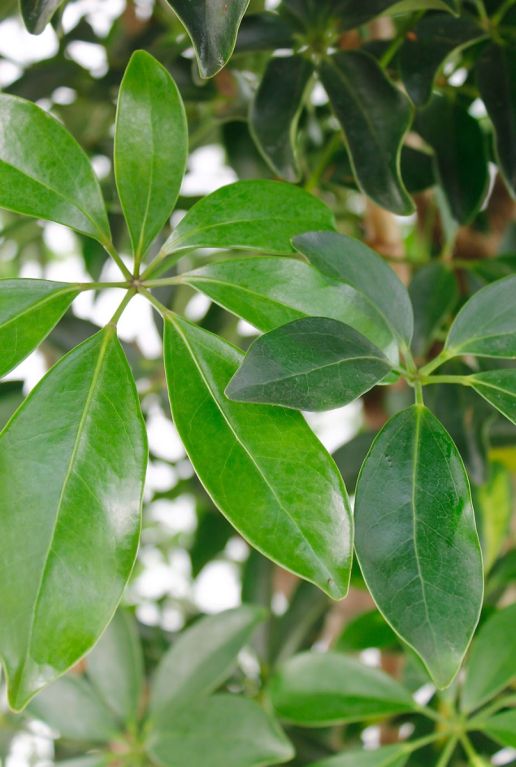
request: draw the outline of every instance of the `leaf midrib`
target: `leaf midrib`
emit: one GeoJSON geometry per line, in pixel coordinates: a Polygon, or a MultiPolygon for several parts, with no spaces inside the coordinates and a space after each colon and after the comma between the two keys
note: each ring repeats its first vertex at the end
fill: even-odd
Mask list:
{"type": "Polygon", "coordinates": [[[11,324],[16,322],[25,315],[42,308],[46,303],[50,303],[55,299],[69,292],[78,292],[78,289],[71,285],[65,287],[56,289],[56,290],[45,295],[44,297],[33,303],[20,312],[12,316],[4,322],[0,322],[0,332],[4,330],[11,324]]]}

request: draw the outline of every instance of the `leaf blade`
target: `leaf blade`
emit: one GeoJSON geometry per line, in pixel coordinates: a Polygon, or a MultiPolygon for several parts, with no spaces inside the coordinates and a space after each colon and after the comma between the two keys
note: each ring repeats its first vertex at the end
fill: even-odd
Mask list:
{"type": "Polygon", "coordinates": [[[480,395],[510,421],[516,425],[516,369],[507,368],[507,369],[485,371],[468,376],[466,380],[473,388],[480,395]]]}

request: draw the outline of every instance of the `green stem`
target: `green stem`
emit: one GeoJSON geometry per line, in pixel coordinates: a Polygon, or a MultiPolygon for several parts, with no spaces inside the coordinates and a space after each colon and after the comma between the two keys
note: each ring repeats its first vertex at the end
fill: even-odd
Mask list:
{"type": "Polygon", "coordinates": [[[470,740],[467,735],[464,733],[459,736],[459,738],[461,743],[468,757],[469,761],[470,767],[482,767],[482,763],[479,755],[475,750],[470,740]]]}
{"type": "Polygon", "coordinates": [[[130,289],[132,282],[91,282],[89,283],[77,283],[76,287],[80,290],[83,291],[103,289],[118,288],[125,288],[130,289]]]}
{"type": "Polygon", "coordinates": [[[341,145],[341,136],[340,132],[335,132],[327,144],[317,164],[312,173],[306,182],[304,187],[306,191],[311,191],[318,187],[320,180],[330,161],[337,150],[341,145]]]}
{"type": "Polygon", "coordinates": [[[158,279],[152,280],[146,280],[141,283],[144,288],[160,287],[178,284],[183,284],[184,282],[181,275],[177,275],[169,278],[158,279]]]}
{"type": "Polygon", "coordinates": [[[435,384],[458,384],[466,386],[470,386],[469,376],[453,375],[432,375],[428,376],[421,376],[419,380],[423,386],[435,384]]]}
{"type": "Polygon", "coordinates": [[[490,26],[490,22],[483,0],[475,0],[475,2],[479,16],[483,26],[486,28],[490,26]]]}
{"type": "Polygon", "coordinates": [[[163,317],[175,314],[172,310],[168,308],[161,302],[148,290],[142,288],[140,292],[144,295],[147,299],[157,310],[163,317]]]}
{"type": "MultiPolygon", "coordinates": [[[[446,717],[438,713],[428,706],[421,705],[423,706],[418,706],[417,711],[422,715],[440,724],[449,725],[450,721],[449,717],[446,717]]],[[[442,733],[439,734],[442,736],[442,733]]]]}
{"type": "Polygon", "coordinates": [[[455,736],[448,741],[445,747],[442,752],[436,767],[447,767],[451,758],[452,757],[458,742],[458,738],[459,737],[455,736]]]}
{"type": "Polygon", "coordinates": [[[128,290],[122,301],[115,312],[108,324],[116,327],[117,324],[125,309],[137,291],[135,287],[130,290],[128,290]]]}
{"type": "Polygon", "coordinates": [[[107,252],[115,262],[126,279],[132,280],[133,276],[129,270],[124,263],[122,259],[111,242],[103,243],[103,246],[107,252]]]}
{"type": "Polygon", "coordinates": [[[420,375],[424,377],[429,375],[436,369],[442,365],[451,358],[449,350],[443,349],[438,356],[431,361],[420,369],[420,375]]]}
{"type": "Polygon", "coordinates": [[[413,741],[408,741],[404,744],[407,751],[411,753],[428,745],[433,743],[444,736],[442,733],[435,732],[430,735],[423,737],[413,741]]]}
{"type": "Polygon", "coordinates": [[[477,713],[475,717],[468,722],[468,729],[470,730],[481,729],[485,721],[485,720],[504,707],[512,706],[516,706],[516,695],[508,695],[488,705],[477,713]]]}
{"type": "Polygon", "coordinates": [[[399,29],[397,31],[396,35],[391,42],[381,57],[379,61],[381,68],[385,70],[403,44],[405,40],[406,33],[414,26],[424,13],[424,11],[421,11],[410,17],[404,25],[399,29]]]}
{"type": "Polygon", "coordinates": [[[506,0],[492,17],[491,21],[493,25],[498,25],[506,13],[516,2],[516,0],[506,0]]]}
{"type": "Polygon", "coordinates": [[[415,397],[415,401],[417,405],[422,406],[424,405],[423,392],[421,381],[417,380],[414,383],[415,397]]]}

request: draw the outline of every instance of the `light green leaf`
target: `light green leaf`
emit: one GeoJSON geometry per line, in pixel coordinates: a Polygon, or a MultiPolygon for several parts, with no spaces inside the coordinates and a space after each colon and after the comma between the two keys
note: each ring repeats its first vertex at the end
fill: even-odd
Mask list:
{"type": "Polygon", "coordinates": [[[249,122],[250,129],[256,144],[271,167],[279,176],[289,181],[299,181],[300,174],[296,154],[296,143],[297,125],[302,108],[304,95],[313,70],[311,63],[303,56],[296,55],[288,57],[274,57],[269,62],[251,107],[249,122]]]}
{"type": "Polygon", "coordinates": [[[215,695],[187,710],[163,727],[151,733],[149,743],[149,752],[163,767],[192,767],[197,764],[206,767],[264,767],[289,761],[294,755],[293,747],[273,718],[253,701],[234,695],[215,695]]]}
{"type": "Polygon", "coordinates": [[[44,340],[69,307],[79,291],[74,285],[33,279],[9,279],[0,281],[0,376],[4,376],[18,364],[44,340]]]}
{"type": "Polygon", "coordinates": [[[234,49],[240,23],[249,4],[249,0],[194,0],[167,0],[186,28],[192,41],[197,58],[201,76],[205,78],[212,77],[227,63],[234,49]]]}
{"type": "Polygon", "coordinates": [[[45,27],[61,4],[63,4],[64,0],[20,0],[20,6],[23,20],[28,31],[36,35],[44,31],[45,27]]]}
{"type": "Polygon", "coordinates": [[[408,292],[395,273],[375,252],[359,241],[348,236],[331,232],[317,232],[313,231],[294,238],[293,242],[297,250],[305,256],[316,268],[334,279],[340,280],[349,285],[361,294],[370,306],[390,328],[393,334],[403,342],[409,345],[413,332],[413,312],[408,292]]]}
{"type": "Polygon", "coordinates": [[[516,358],[516,303],[514,299],[516,288],[516,275],[511,275],[486,286],[473,295],[461,309],[450,329],[445,346],[446,352],[449,357],[467,354],[490,357],[516,358]]]}
{"type": "Polygon", "coordinates": [[[164,656],[155,672],[151,689],[150,704],[150,716],[153,721],[172,722],[179,712],[199,699],[212,692],[223,683],[234,667],[238,652],[248,641],[258,625],[266,616],[263,609],[248,605],[243,605],[199,620],[185,631],[181,635],[164,656]]]}
{"type": "Polygon", "coordinates": [[[352,550],[351,518],[347,493],[335,464],[298,413],[273,407],[233,403],[224,396],[224,389],[242,361],[242,353],[220,338],[177,317],[169,316],[165,324],[164,355],[173,418],[195,470],[214,502],[239,532],[256,548],[275,562],[314,583],[334,598],[341,598],[347,593],[352,550]]]}
{"type": "Polygon", "coordinates": [[[88,683],[84,679],[70,674],[56,681],[32,700],[29,706],[29,711],[32,716],[41,720],[59,733],[60,737],[72,740],[93,742],[97,743],[108,742],[114,739],[119,731],[118,723],[110,711],[88,683]]]}
{"type": "Polygon", "coordinates": [[[389,362],[382,352],[359,333],[349,326],[332,319],[307,317],[293,321],[258,338],[251,346],[241,366],[226,388],[226,395],[233,400],[243,402],[261,402],[303,410],[328,410],[345,405],[363,394],[381,381],[392,370],[389,362]]]}
{"type": "Polygon", "coordinates": [[[355,660],[338,653],[319,653],[313,652],[298,655],[288,661],[274,675],[269,686],[269,693],[273,706],[280,717],[299,726],[326,726],[397,714],[412,710],[415,706],[409,692],[397,682],[379,670],[367,667],[355,660]]]}
{"type": "Polygon", "coordinates": [[[462,693],[462,708],[465,712],[469,713],[488,701],[516,678],[516,633],[514,629],[516,622],[516,603],[494,614],[481,628],[473,644],[472,650],[467,669],[467,674],[462,693]]]}
{"type": "Polygon", "coordinates": [[[414,206],[400,176],[400,156],[403,139],[412,122],[412,108],[408,99],[390,80],[373,57],[361,51],[338,52],[320,64],[320,76],[336,115],[341,125],[357,182],[361,189],[379,205],[400,215],[407,215],[413,212],[414,206]]]}
{"type": "Polygon", "coordinates": [[[516,709],[514,710],[506,711],[498,714],[490,718],[482,724],[482,731],[498,742],[502,745],[511,748],[516,748],[516,709]]]}
{"type": "Polygon", "coordinates": [[[116,718],[120,723],[127,724],[136,722],[143,688],[143,660],[142,651],[134,618],[125,610],[120,609],[115,616],[97,644],[87,658],[87,675],[93,686],[116,718]]]}
{"type": "Polygon", "coordinates": [[[212,263],[194,271],[181,275],[182,280],[207,295],[220,305],[249,322],[260,330],[266,332],[304,316],[326,316],[347,324],[364,335],[396,362],[397,352],[392,333],[380,314],[362,294],[349,285],[327,276],[308,264],[290,258],[272,257],[249,257],[212,263]]]}
{"type": "Polygon", "coordinates": [[[155,59],[144,51],[136,51],[131,57],[121,84],[118,101],[115,136],[114,164],[117,189],[128,227],[135,257],[139,261],[170,216],[178,195],[186,165],[188,150],[188,130],[183,103],[176,85],[166,69],[155,59]]]}
{"type": "Polygon", "coordinates": [[[192,207],[180,222],[161,250],[166,254],[193,248],[233,248],[259,250],[270,254],[287,255],[294,251],[290,241],[293,236],[309,229],[334,229],[333,213],[320,201],[300,188],[280,182],[267,180],[244,180],[225,186],[202,199],[192,207]]]}
{"type": "Polygon", "coordinates": [[[477,623],[482,602],[483,588],[482,560],[466,471],[456,447],[440,422],[426,407],[415,405],[392,417],[376,438],[363,465],[357,485],[355,511],[356,549],[363,575],[379,609],[398,634],[419,654],[439,689],[448,686],[459,669],[477,623]]]}
{"type": "Polygon", "coordinates": [[[61,223],[105,243],[110,242],[110,231],[101,190],[87,156],[76,141],[56,119],[33,103],[5,94],[0,94],[0,207],[25,215],[61,223]]]}
{"type": "Polygon", "coordinates": [[[511,473],[502,463],[491,463],[488,481],[482,485],[473,487],[473,497],[480,529],[480,538],[482,545],[485,573],[489,572],[500,554],[506,540],[513,509],[513,499],[511,473]]]}
{"type": "Polygon", "coordinates": [[[22,709],[37,691],[63,673],[92,647],[112,617],[134,563],[139,536],[141,499],[147,456],[145,431],[134,381],[112,325],[107,327],[64,356],[33,390],[0,435],[0,556],[3,566],[0,572],[0,651],[6,672],[9,704],[16,710],[22,709]]]}
{"type": "Polygon", "coordinates": [[[417,272],[410,284],[409,291],[414,313],[414,335],[412,341],[412,350],[415,355],[422,356],[427,352],[433,340],[445,321],[451,314],[458,300],[458,288],[457,281],[452,271],[448,269],[441,263],[435,263],[427,264],[417,272]]]}
{"type": "Polygon", "coordinates": [[[392,745],[369,751],[362,750],[360,751],[350,751],[313,763],[308,767],[404,767],[410,755],[409,749],[404,745],[392,745]]]}
{"type": "Polygon", "coordinates": [[[495,148],[501,172],[513,196],[516,196],[516,152],[514,138],[516,131],[516,60],[509,45],[498,45],[493,43],[484,50],[477,63],[476,72],[480,94],[494,127],[496,139],[495,148]]]}
{"type": "Polygon", "coordinates": [[[516,368],[506,368],[508,369],[492,370],[476,373],[467,377],[466,381],[470,385],[487,401],[507,418],[516,425],[516,368]]]}

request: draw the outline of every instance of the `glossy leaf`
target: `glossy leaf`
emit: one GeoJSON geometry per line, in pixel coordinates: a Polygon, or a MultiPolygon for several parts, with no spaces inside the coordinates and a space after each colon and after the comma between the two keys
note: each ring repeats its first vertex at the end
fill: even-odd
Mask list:
{"type": "Polygon", "coordinates": [[[410,97],[419,107],[429,101],[436,75],[450,54],[484,37],[486,33],[474,17],[462,14],[458,19],[446,13],[424,15],[405,38],[400,54],[400,68],[403,81],[410,97]]]}
{"type": "Polygon", "coordinates": [[[348,622],[335,644],[335,649],[344,652],[359,652],[371,648],[390,649],[399,645],[399,641],[397,636],[377,609],[362,613],[348,622]]]}
{"type": "Polygon", "coordinates": [[[304,316],[326,316],[352,326],[391,357],[396,357],[392,334],[386,323],[369,301],[354,288],[324,274],[308,264],[289,258],[261,257],[255,258],[249,257],[213,263],[189,273],[181,275],[182,280],[204,293],[225,308],[243,318],[262,331],[268,331],[304,316]]]}
{"type": "Polygon", "coordinates": [[[119,91],[115,135],[114,164],[117,189],[131,238],[134,255],[139,260],[168,220],[177,198],[185,169],[188,151],[188,131],[183,103],[176,85],[166,69],[155,59],[144,51],[137,51],[132,56],[125,72],[119,91]]]}
{"type": "Polygon", "coordinates": [[[361,51],[338,52],[321,63],[320,75],[344,134],[356,179],[362,191],[383,207],[400,215],[410,214],[415,209],[400,175],[400,156],[403,139],[411,124],[412,112],[409,100],[388,78],[373,57],[361,51]]]}
{"type": "Polygon", "coordinates": [[[412,350],[415,355],[422,356],[427,352],[433,340],[445,321],[451,314],[458,300],[458,285],[454,274],[441,263],[430,263],[418,271],[410,283],[409,291],[414,313],[414,333],[412,341],[412,350]]]}
{"type": "Polygon", "coordinates": [[[239,532],[256,548],[277,563],[312,582],[334,598],[342,598],[347,592],[350,570],[352,539],[349,504],[344,486],[335,464],[309,429],[301,415],[284,409],[230,402],[224,394],[225,388],[242,361],[242,354],[222,339],[175,316],[165,323],[164,356],[173,418],[194,468],[214,502],[239,532]]]}
{"type": "Polygon", "coordinates": [[[164,656],[154,674],[150,700],[150,718],[164,723],[173,721],[179,712],[193,703],[200,697],[212,692],[223,683],[234,667],[238,653],[248,641],[258,625],[266,617],[263,609],[248,605],[244,605],[199,620],[185,631],[181,635],[164,656]]]}
{"type": "Polygon", "coordinates": [[[516,358],[516,303],[514,299],[516,287],[516,275],[512,275],[488,285],[473,295],[461,309],[450,329],[446,342],[446,350],[449,357],[467,354],[490,357],[516,358]]]}
{"type": "Polygon", "coordinates": [[[358,3],[354,0],[337,0],[338,7],[343,25],[347,30],[365,23],[386,12],[399,13],[413,12],[423,10],[439,10],[457,13],[456,0],[370,0],[366,3],[358,3]]]}
{"type": "Polygon", "coordinates": [[[415,123],[415,129],[435,152],[435,160],[436,174],[452,216],[459,224],[468,224],[479,211],[487,193],[489,178],[485,137],[477,119],[471,116],[464,105],[457,99],[435,95],[425,108],[418,111],[415,123]]]}
{"type": "Polygon", "coordinates": [[[494,614],[481,628],[473,644],[471,655],[467,669],[467,674],[462,693],[462,709],[468,713],[474,710],[492,698],[516,678],[516,633],[514,629],[516,618],[516,605],[512,605],[494,614]]]}
{"type": "Polygon", "coordinates": [[[477,63],[476,71],[479,91],[495,129],[496,140],[495,145],[500,170],[512,194],[516,196],[516,152],[514,138],[516,130],[516,61],[508,45],[497,45],[493,43],[484,50],[477,63]]]}
{"type": "Polygon", "coordinates": [[[287,255],[294,251],[290,242],[292,237],[308,228],[334,229],[333,214],[322,202],[302,189],[279,182],[266,180],[247,180],[228,185],[203,198],[191,208],[178,225],[163,247],[163,252],[169,253],[192,248],[233,248],[259,250],[270,254],[287,255]]]}
{"type": "Polygon", "coordinates": [[[33,103],[5,94],[0,94],[0,207],[30,216],[64,224],[102,242],[110,242],[109,226],[100,187],[87,157],[81,148],[59,121],[33,103]]]}
{"type": "Polygon", "coordinates": [[[512,368],[493,370],[477,373],[468,377],[467,381],[481,396],[513,423],[516,425],[516,369],[512,368]]]}
{"type": "Polygon", "coordinates": [[[134,381],[112,325],[107,327],[64,356],[33,390],[0,435],[0,476],[2,520],[0,543],[3,568],[0,574],[0,649],[7,678],[9,704],[20,710],[39,689],[55,679],[91,648],[112,617],[134,563],[140,528],[140,509],[147,454],[145,432],[134,381]],[[16,589],[12,589],[12,574],[16,573],[16,589]]]}
{"type": "Polygon", "coordinates": [[[306,317],[296,320],[258,338],[251,346],[241,366],[226,388],[227,397],[235,401],[268,403],[303,410],[328,410],[345,405],[363,394],[379,382],[390,372],[391,366],[382,352],[359,333],[349,326],[331,319],[306,317]]]}
{"type": "Polygon", "coordinates": [[[413,312],[408,292],[394,272],[377,254],[361,242],[348,236],[331,232],[310,232],[294,238],[294,245],[316,268],[334,279],[340,280],[358,291],[390,328],[393,334],[409,345],[413,332],[413,312]]]}
{"type": "Polygon", "coordinates": [[[20,0],[20,6],[24,22],[27,30],[33,34],[40,34],[45,28],[60,5],[62,5],[64,0],[20,0]]]}
{"type": "Polygon", "coordinates": [[[134,618],[126,610],[119,610],[97,644],[87,658],[87,671],[88,677],[96,691],[119,722],[126,724],[136,721],[143,688],[143,660],[142,651],[134,618]]]}
{"type": "Polygon", "coordinates": [[[151,733],[149,744],[149,752],[163,767],[190,767],[201,764],[205,767],[264,767],[289,761],[295,755],[292,746],[273,718],[251,700],[233,695],[221,695],[211,697],[184,712],[165,726],[151,733]]]}
{"type": "Polygon", "coordinates": [[[108,742],[116,738],[119,729],[116,719],[90,685],[82,678],[70,674],[57,681],[42,692],[30,703],[29,710],[30,714],[44,722],[59,733],[60,737],[72,740],[99,743],[108,742]]]}
{"type": "Polygon", "coordinates": [[[186,28],[192,41],[196,54],[201,76],[205,78],[213,77],[226,63],[234,50],[239,26],[250,0],[195,0],[167,0],[186,28]]]}
{"type": "Polygon", "coordinates": [[[456,447],[442,425],[427,408],[415,405],[392,417],[375,440],[365,461],[357,484],[355,509],[356,549],[363,575],[376,604],[393,628],[421,657],[438,687],[448,686],[460,667],[477,622],[482,602],[483,588],[482,563],[467,475],[456,447]]]}
{"type": "Polygon", "coordinates": [[[235,48],[235,53],[243,53],[259,51],[275,50],[279,48],[289,48],[293,46],[293,31],[290,25],[277,13],[265,11],[246,15],[242,20],[239,31],[235,48]]]}
{"type": "Polygon", "coordinates": [[[489,572],[497,559],[504,545],[512,516],[513,500],[511,474],[503,464],[494,461],[490,466],[488,481],[482,485],[477,487],[473,486],[473,498],[480,530],[480,538],[482,546],[485,572],[489,572]]]}
{"type": "Polygon", "coordinates": [[[392,745],[390,746],[385,746],[375,750],[350,751],[313,763],[308,767],[404,767],[408,760],[410,753],[406,746],[402,745],[392,745]]]}
{"type": "Polygon", "coordinates": [[[482,726],[482,731],[498,742],[502,745],[511,748],[516,748],[516,710],[509,710],[498,714],[485,721],[482,726]]]}
{"type": "Polygon", "coordinates": [[[303,98],[313,70],[311,63],[301,54],[289,57],[274,57],[269,62],[253,102],[250,113],[250,129],[256,144],[277,175],[289,181],[297,181],[300,174],[296,154],[296,142],[297,126],[303,103],[303,98]]]}
{"type": "Polygon", "coordinates": [[[353,659],[337,653],[312,653],[298,654],[281,667],[270,682],[269,693],[273,706],[280,717],[295,724],[303,726],[324,726],[392,715],[410,711],[414,706],[411,696],[400,684],[379,670],[367,667],[353,659]]]}
{"type": "Polygon", "coordinates": [[[11,279],[9,280],[0,280],[0,376],[4,376],[18,364],[44,340],[69,307],[80,291],[73,285],[42,280],[24,279],[11,279]]]}

